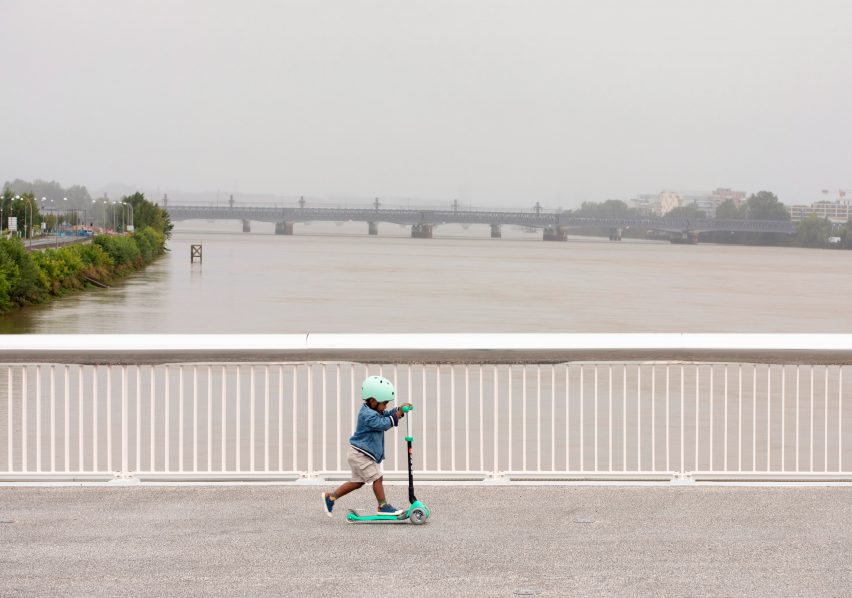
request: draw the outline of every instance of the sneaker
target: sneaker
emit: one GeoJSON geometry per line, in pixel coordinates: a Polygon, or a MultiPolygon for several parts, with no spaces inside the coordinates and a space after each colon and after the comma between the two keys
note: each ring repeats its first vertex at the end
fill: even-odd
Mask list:
{"type": "Polygon", "coordinates": [[[389,503],[385,503],[384,505],[378,508],[378,514],[400,515],[405,511],[402,509],[398,509],[393,506],[389,503]]]}
{"type": "Polygon", "coordinates": [[[323,502],[324,504],[323,506],[326,513],[329,517],[332,517],[332,512],[334,505],[334,501],[331,500],[328,493],[322,493],[323,502]]]}

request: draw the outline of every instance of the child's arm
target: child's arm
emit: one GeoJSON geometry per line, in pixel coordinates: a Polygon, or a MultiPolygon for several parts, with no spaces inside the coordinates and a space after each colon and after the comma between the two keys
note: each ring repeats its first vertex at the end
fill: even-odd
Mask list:
{"type": "Polygon", "coordinates": [[[396,416],[397,420],[398,419],[405,417],[405,413],[402,409],[403,406],[411,406],[411,403],[404,403],[404,404],[394,408],[386,410],[383,414],[387,417],[391,417],[396,416]]]}
{"type": "Polygon", "coordinates": [[[370,412],[365,414],[363,422],[368,429],[381,431],[385,431],[398,424],[398,417],[395,409],[392,409],[380,414],[372,410],[363,410],[370,412]]]}

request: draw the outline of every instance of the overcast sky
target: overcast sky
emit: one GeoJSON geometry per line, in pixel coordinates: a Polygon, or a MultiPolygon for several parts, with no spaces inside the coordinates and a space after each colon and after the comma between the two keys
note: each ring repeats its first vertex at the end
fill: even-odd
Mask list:
{"type": "Polygon", "coordinates": [[[347,197],[381,195],[523,207],[536,202],[563,207],[669,189],[702,190],[722,186],[749,191],[774,190],[786,204],[817,199],[821,189],[852,188],[852,3],[845,1],[510,1],[329,1],[157,2],[0,0],[0,180],[41,178],[96,188],[116,181],[145,188],[347,197]]]}

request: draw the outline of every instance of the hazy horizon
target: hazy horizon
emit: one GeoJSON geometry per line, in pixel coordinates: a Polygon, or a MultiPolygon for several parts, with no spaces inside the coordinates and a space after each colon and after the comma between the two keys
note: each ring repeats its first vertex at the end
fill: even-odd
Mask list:
{"type": "Polygon", "coordinates": [[[117,183],[152,194],[167,192],[354,198],[377,197],[481,205],[575,207],[581,203],[670,190],[771,190],[787,205],[819,200],[821,190],[852,189],[852,6],[843,2],[549,2],[256,2],[249,4],[192,1],[131,3],[94,0],[73,3],[7,0],[0,4],[0,62],[6,89],[0,96],[0,180],[41,179],[84,185],[94,192],[117,183]]]}

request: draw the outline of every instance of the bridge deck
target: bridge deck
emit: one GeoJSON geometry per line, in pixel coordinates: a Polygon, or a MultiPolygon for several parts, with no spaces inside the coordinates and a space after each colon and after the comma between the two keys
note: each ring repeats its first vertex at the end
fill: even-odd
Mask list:
{"type": "MultiPolygon", "coordinates": [[[[416,494],[434,511],[427,525],[358,526],[345,523],[341,512],[330,520],[320,511],[320,487],[251,486],[227,487],[46,488],[0,488],[0,583],[7,593],[49,595],[318,595],[322,594],[443,596],[452,595],[511,596],[519,590],[537,590],[542,595],[844,595],[852,585],[848,557],[852,539],[852,509],[847,488],[787,487],[590,487],[574,486],[472,487],[423,485],[416,494]]],[[[373,504],[367,489],[341,499],[340,510],[373,504]]],[[[404,503],[405,487],[388,486],[388,498],[398,506],[404,503]]]]}
{"type": "Polygon", "coordinates": [[[202,219],[233,219],[269,222],[349,221],[370,222],[384,222],[403,225],[427,224],[436,225],[451,223],[459,224],[508,225],[526,226],[537,228],[616,228],[635,227],[672,232],[700,232],[719,231],[742,232],[773,232],[791,234],[795,232],[795,226],[787,221],[737,220],[671,218],[588,218],[573,216],[569,213],[500,211],[391,209],[323,208],[253,207],[249,206],[222,207],[208,206],[175,206],[166,207],[173,220],[202,219]]]}

